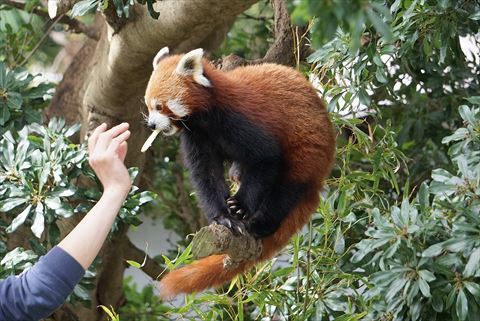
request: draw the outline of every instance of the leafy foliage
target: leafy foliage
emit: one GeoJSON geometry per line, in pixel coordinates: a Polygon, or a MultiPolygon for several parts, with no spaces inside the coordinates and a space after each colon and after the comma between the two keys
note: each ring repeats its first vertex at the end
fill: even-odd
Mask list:
{"type": "MultiPolygon", "coordinates": [[[[130,17],[130,9],[136,2],[143,5],[147,5],[148,10],[152,18],[158,19],[160,13],[156,12],[154,8],[153,9],[154,0],[114,0],[113,3],[117,16],[121,18],[123,17],[128,18],[130,17]]],[[[103,11],[107,9],[109,5],[111,5],[109,1],[105,0],[81,0],[76,3],[73,7],[71,13],[71,17],[81,16],[84,15],[93,9],[103,11]]]]}
{"type": "Polygon", "coordinates": [[[54,119],[50,123],[48,128],[33,124],[18,132],[18,138],[14,137],[11,132],[7,132],[0,142],[1,161],[0,181],[2,185],[0,192],[0,212],[7,212],[13,219],[6,230],[7,234],[14,232],[27,220],[31,220],[31,229],[36,238],[41,238],[46,224],[52,226],[49,231],[52,245],[58,242],[59,231],[56,224],[52,224],[57,218],[73,216],[73,209],[68,202],[68,198],[76,193],[77,189],[72,183],[80,175],[86,156],[85,150],[71,144],[68,138],[78,130],[79,126],[65,127],[65,122],[54,119]]]}
{"type": "Polygon", "coordinates": [[[36,59],[45,62],[50,60],[51,56],[56,50],[50,46],[44,46],[41,48],[37,45],[42,42],[49,44],[53,42],[47,38],[42,38],[43,30],[46,25],[44,19],[32,13],[33,9],[40,3],[36,0],[26,0],[24,10],[15,9],[7,5],[0,4],[0,61],[4,61],[7,66],[11,68],[24,65],[35,51],[37,54],[36,59]]]}
{"type": "Polygon", "coordinates": [[[242,57],[247,57],[250,59],[258,59],[263,57],[267,51],[272,41],[271,36],[273,32],[273,11],[269,1],[263,0],[254,5],[238,17],[234,24],[230,30],[226,39],[217,52],[218,56],[228,55],[233,53],[242,57]]]}
{"type": "Polygon", "coordinates": [[[32,266],[38,257],[33,251],[18,247],[5,254],[4,249],[0,253],[4,254],[3,258],[0,262],[0,280],[12,274],[16,274],[18,271],[22,271],[32,266]]]}
{"type": "Polygon", "coordinates": [[[140,290],[138,290],[136,285],[131,277],[127,277],[124,282],[123,288],[128,304],[120,309],[119,313],[122,320],[148,321],[171,320],[165,317],[165,315],[170,309],[170,307],[162,303],[160,298],[158,296],[153,285],[149,285],[140,290]]]}
{"type": "Polygon", "coordinates": [[[444,143],[456,142],[450,146],[449,153],[456,169],[456,174],[452,174],[443,169],[437,169],[432,172],[432,183],[422,184],[414,200],[403,199],[400,207],[392,206],[388,214],[382,216],[376,207],[371,213],[373,220],[366,232],[367,238],[358,243],[351,260],[354,263],[364,262],[363,267],[370,277],[372,287],[364,293],[367,298],[384,297],[384,304],[370,316],[377,319],[380,314],[390,314],[394,320],[417,320],[421,319],[438,320],[473,320],[478,314],[480,263],[479,241],[476,236],[479,231],[480,198],[479,141],[480,109],[460,106],[461,115],[466,125],[444,139],[444,143]]]}
{"type": "MultiPolygon", "coordinates": [[[[333,16],[339,21],[335,30],[336,36],[311,55],[309,61],[317,65],[316,75],[323,81],[323,94],[329,101],[329,110],[354,116],[375,115],[380,123],[391,122],[392,128],[398,135],[396,139],[400,148],[409,158],[408,169],[416,179],[415,186],[429,176],[429,171],[435,166],[447,164],[446,149],[439,143],[443,137],[460,123],[457,110],[464,97],[479,95],[478,64],[466,58],[461,45],[462,38],[477,35],[480,30],[477,16],[480,11],[480,4],[470,1],[399,1],[332,1],[327,6],[315,1],[302,1],[302,6],[317,6],[318,11],[314,10],[313,14],[326,15],[329,9],[335,12],[333,16]],[[381,12],[382,24],[368,23],[368,8],[381,12]],[[361,6],[362,10],[351,10],[356,6],[361,6]]],[[[322,26],[333,20],[324,18],[318,21],[322,26]]],[[[326,34],[319,31],[311,34],[315,38],[326,34]]]]}
{"type": "Polygon", "coordinates": [[[31,84],[35,77],[22,68],[16,68],[12,70],[7,69],[6,65],[0,61],[0,135],[9,130],[20,130],[24,124],[40,121],[40,111],[46,104],[50,95],[48,90],[54,87],[50,84],[44,83],[35,86],[31,84]]]}

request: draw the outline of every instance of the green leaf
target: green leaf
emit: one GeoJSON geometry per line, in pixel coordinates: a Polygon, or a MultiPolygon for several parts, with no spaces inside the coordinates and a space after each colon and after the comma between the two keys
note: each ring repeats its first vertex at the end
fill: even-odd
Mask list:
{"type": "Polygon", "coordinates": [[[476,283],[468,281],[464,281],[463,283],[465,287],[474,297],[479,298],[480,298],[480,285],[476,283]]]}
{"type": "Polygon", "coordinates": [[[86,13],[97,6],[99,2],[99,0],[81,0],[83,1],[78,1],[73,7],[70,15],[72,18],[85,15],[86,13]]]}
{"type": "Polygon", "coordinates": [[[7,103],[8,107],[12,110],[20,110],[22,106],[23,102],[23,99],[21,94],[16,92],[9,92],[8,94],[7,103]]]}
{"type": "Polygon", "coordinates": [[[133,267],[136,268],[140,269],[141,268],[141,264],[135,261],[131,260],[126,260],[127,264],[128,264],[133,267]]]}
{"type": "MultiPolygon", "coordinates": [[[[461,105],[459,108],[459,112],[462,119],[466,121],[471,125],[475,125],[476,121],[477,122],[475,118],[475,114],[469,107],[465,105],[461,105]]],[[[480,102],[480,95],[479,98],[479,104],[480,102]]],[[[475,97],[470,97],[470,99],[473,98],[475,97]]]]}
{"type": "Polygon", "coordinates": [[[404,286],[407,281],[407,279],[400,277],[395,280],[388,289],[385,298],[388,301],[394,300],[392,299],[398,294],[400,290],[402,290],[404,286]]]}
{"type": "Polygon", "coordinates": [[[456,296],[457,298],[457,293],[455,289],[453,287],[452,289],[449,293],[447,297],[446,302],[445,309],[449,309],[453,304],[455,300],[456,296]]]}
{"type": "Polygon", "coordinates": [[[77,284],[74,289],[73,292],[75,295],[84,301],[86,301],[90,300],[90,295],[88,289],[87,289],[83,286],[81,284],[77,284]]]}
{"type": "Polygon", "coordinates": [[[160,15],[160,13],[155,11],[154,7],[153,6],[154,0],[147,0],[147,7],[151,17],[155,19],[158,19],[160,15]]]}
{"type": "Polygon", "coordinates": [[[435,311],[439,313],[443,311],[443,300],[442,293],[441,293],[438,291],[434,291],[432,295],[432,307],[435,311]]]}
{"type": "Polygon", "coordinates": [[[333,97],[332,98],[328,104],[328,106],[327,108],[329,112],[333,112],[336,108],[337,103],[340,98],[341,98],[343,93],[339,93],[333,97]]]}
{"type": "Polygon", "coordinates": [[[458,186],[456,185],[450,184],[446,184],[442,182],[439,182],[435,181],[430,184],[430,191],[431,193],[436,195],[441,194],[450,195],[456,192],[458,186]]]}
{"type": "Polygon", "coordinates": [[[6,254],[0,262],[0,265],[2,265],[8,268],[20,268],[18,265],[27,263],[28,262],[35,260],[38,256],[33,251],[29,250],[24,250],[23,248],[17,247],[11,251],[6,254]]]}
{"type": "Polygon", "coordinates": [[[111,306],[110,305],[110,309],[103,305],[99,305],[98,307],[102,308],[103,311],[108,315],[109,319],[109,321],[120,321],[120,316],[115,312],[113,307],[111,306]]]}
{"type": "Polygon", "coordinates": [[[33,233],[37,238],[41,238],[42,235],[45,227],[44,222],[45,220],[43,211],[44,207],[42,203],[38,203],[35,210],[35,215],[33,223],[31,227],[31,229],[33,233]]]}
{"type": "Polygon", "coordinates": [[[419,288],[423,295],[423,296],[428,298],[431,297],[430,290],[430,288],[428,284],[423,278],[419,278],[418,281],[419,288]]]}
{"type": "Polygon", "coordinates": [[[28,205],[12,222],[7,228],[6,231],[7,233],[11,233],[17,230],[19,226],[23,224],[27,218],[29,216],[32,205],[28,205]]]}
{"type": "Polygon", "coordinates": [[[435,257],[441,254],[443,250],[443,248],[441,244],[434,244],[428,248],[422,253],[422,257],[435,257]]]}
{"type": "Polygon", "coordinates": [[[470,97],[464,98],[471,103],[476,105],[480,105],[480,96],[472,96],[470,97]]]}
{"type": "Polygon", "coordinates": [[[451,135],[443,138],[441,142],[444,144],[447,144],[451,142],[451,141],[455,141],[464,140],[467,136],[468,138],[469,133],[468,129],[463,127],[458,129],[451,135]]]}
{"type": "Polygon", "coordinates": [[[434,171],[433,169],[431,176],[433,180],[440,182],[446,182],[452,178],[453,176],[452,174],[447,171],[443,169],[435,169],[434,171]]]}
{"type": "Polygon", "coordinates": [[[361,103],[367,106],[370,106],[371,100],[367,92],[364,88],[360,88],[358,92],[358,96],[361,103]]]}
{"type": "Polygon", "coordinates": [[[480,263],[480,247],[478,247],[472,252],[466,265],[463,273],[464,277],[470,277],[474,275],[478,271],[480,263]]]}
{"type": "Polygon", "coordinates": [[[474,13],[469,16],[469,19],[474,20],[480,20],[480,11],[478,11],[474,13]]]}
{"type": "Polygon", "coordinates": [[[57,223],[54,223],[49,225],[48,233],[49,235],[49,240],[50,244],[58,244],[60,239],[60,231],[57,225],[57,223]]]}
{"type": "Polygon", "coordinates": [[[414,302],[410,307],[410,313],[412,317],[412,321],[415,321],[419,319],[421,311],[422,311],[423,304],[421,302],[417,301],[418,302],[414,302]]]}
{"type": "Polygon", "coordinates": [[[341,229],[341,224],[339,224],[336,231],[335,236],[334,250],[336,254],[340,255],[344,253],[345,249],[345,241],[342,230],[341,229]]]}
{"type": "Polygon", "coordinates": [[[16,198],[9,198],[0,202],[0,212],[8,212],[17,207],[29,201],[29,198],[25,197],[18,197],[16,198]]]}
{"type": "Polygon", "coordinates": [[[385,84],[388,83],[388,80],[385,75],[385,70],[384,72],[383,68],[377,68],[375,74],[376,79],[381,83],[385,84]]]}
{"type": "Polygon", "coordinates": [[[9,109],[7,105],[4,105],[2,109],[2,111],[0,115],[0,126],[3,126],[9,121],[10,117],[10,113],[9,109]]]}
{"type": "Polygon", "coordinates": [[[468,313],[468,305],[467,298],[463,290],[464,289],[461,289],[458,294],[456,304],[456,313],[460,321],[466,320],[468,313]]]}
{"type": "Polygon", "coordinates": [[[56,210],[61,207],[62,207],[62,203],[60,198],[58,197],[47,197],[44,202],[46,207],[52,210],[56,210]]]}
{"type": "Polygon", "coordinates": [[[378,32],[383,36],[386,42],[390,42],[393,41],[393,34],[391,29],[383,19],[374,11],[370,8],[367,8],[366,12],[368,17],[370,21],[378,32]]]}
{"type": "Polygon", "coordinates": [[[420,211],[423,212],[429,207],[429,191],[428,184],[425,182],[423,182],[420,187],[418,194],[417,193],[418,198],[418,202],[420,206],[420,211]]]}
{"type": "Polygon", "coordinates": [[[418,272],[420,277],[428,282],[431,282],[435,280],[436,278],[434,274],[431,271],[427,270],[421,270],[418,272]]]}

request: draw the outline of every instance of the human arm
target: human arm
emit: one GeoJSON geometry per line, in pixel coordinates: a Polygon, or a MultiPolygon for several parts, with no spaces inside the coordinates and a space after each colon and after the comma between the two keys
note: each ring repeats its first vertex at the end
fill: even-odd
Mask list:
{"type": "Polygon", "coordinates": [[[0,283],[0,321],[7,320],[38,320],[49,315],[64,302],[98,253],[110,230],[112,224],[131,187],[130,177],[126,168],[123,163],[127,149],[126,141],[129,137],[128,124],[121,124],[107,131],[104,123],[96,129],[89,140],[89,147],[90,163],[103,185],[104,193],[99,201],[73,230],[54,248],[29,270],[19,276],[10,277],[0,283]]]}
{"type": "Polygon", "coordinates": [[[109,232],[117,214],[125,199],[131,187],[131,181],[127,170],[123,162],[127,151],[127,145],[126,141],[130,135],[127,123],[123,123],[107,131],[105,124],[100,125],[93,133],[88,141],[89,159],[91,167],[93,168],[103,185],[104,191],[99,201],[73,230],[57,245],[71,255],[84,269],[88,268],[95,258],[103,244],[109,232]]]}

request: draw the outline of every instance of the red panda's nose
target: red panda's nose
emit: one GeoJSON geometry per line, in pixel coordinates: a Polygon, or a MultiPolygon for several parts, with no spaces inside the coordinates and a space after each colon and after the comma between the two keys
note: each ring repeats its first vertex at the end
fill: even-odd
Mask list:
{"type": "Polygon", "coordinates": [[[147,125],[147,127],[153,130],[157,129],[156,128],[156,124],[152,122],[148,122],[147,125]]]}

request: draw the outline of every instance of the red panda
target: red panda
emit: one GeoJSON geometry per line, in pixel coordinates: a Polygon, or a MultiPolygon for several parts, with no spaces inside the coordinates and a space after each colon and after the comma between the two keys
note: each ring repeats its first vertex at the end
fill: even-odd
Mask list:
{"type": "Polygon", "coordinates": [[[216,69],[210,62],[203,58],[203,49],[196,49],[184,55],[168,55],[168,48],[162,48],[153,61],[154,69],[146,89],[145,100],[149,113],[147,122],[149,127],[166,135],[180,133],[181,149],[200,205],[210,223],[215,222],[227,226],[235,233],[241,233],[245,231],[261,239],[263,247],[261,256],[257,260],[242,263],[236,268],[225,269],[223,263],[224,255],[213,255],[169,273],[160,281],[160,295],[166,299],[181,293],[191,293],[222,285],[259,262],[269,259],[279,252],[299,229],[306,224],[318,206],[321,188],[332,167],[335,151],[335,137],[325,106],[310,83],[296,69],[274,64],[265,64],[240,67],[227,72],[216,69]],[[224,176],[224,162],[232,162],[234,176],[240,180],[240,188],[232,197],[224,176]]]}

